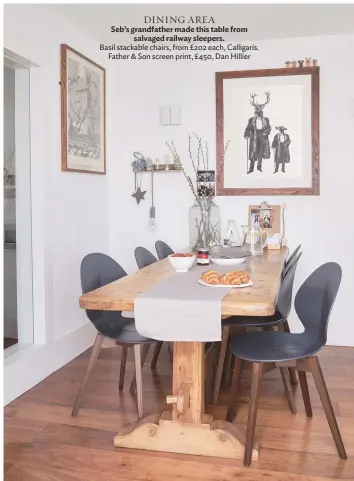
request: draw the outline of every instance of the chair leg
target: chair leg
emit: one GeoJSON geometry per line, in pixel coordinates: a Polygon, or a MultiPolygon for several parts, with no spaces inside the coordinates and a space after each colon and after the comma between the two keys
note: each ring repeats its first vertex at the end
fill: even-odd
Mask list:
{"type": "Polygon", "coordinates": [[[229,387],[231,385],[231,381],[232,377],[231,374],[232,368],[230,367],[234,364],[235,360],[235,356],[229,351],[231,350],[227,350],[226,356],[225,358],[223,371],[222,376],[221,384],[224,384],[229,387]]]}
{"type": "Polygon", "coordinates": [[[236,403],[239,386],[240,379],[243,365],[243,359],[235,358],[231,387],[227,415],[227,421],[232,422],[236,416],[236,403]]]}
{"type": "Polygon", "coordinates": [[[230,328],[231,327],[227,326],[222,329],[222,338],[219,357],[216,374],[214,386],[213,399],[213,404],[216,404],[218,399],[220,388],[222,375],[224,364],[229,337],[230,328]]]}
{"type": "Polygon", "coordinates": [[[96,361],[98,357],[100,349],[102,345],[104,338],[103,334],[98,333],[96,336],[85,375],[83,379],[72,410],[71,416],[76,417],[85,391],[91,375],[96,361]]]}
{"type": "Polygon", "coordinates": [[[291,388],[289,380],[289,374],[287,368],[281,367],[280,368],[281,375],[283,382],[286,396],[290,410],[293,414],[296,414],[297,412],[295,401],[291,388]]]}
{"type": "MultiPolygon", "coordinates": [[[[150,346],[150,344],[144,344],[142,345],[141,356],[141,370],[143,367],[145,362],[150,346]]],[[[135,396],[137,392],[137,385],[136,378],[136,374],[134,374],[131,384],[130,389],[130,393],[135,396]]]]}
{"type": "Polygon", "coordinates": [[[347,459],[347,457],[345,449],[336,419],[327,388],[325,382],[321,367],[317,356],[314,356],[308,359],[308,364],[311,370],[322,405],[326,415],[329,426],[331,430],[334,441],[340,458],[343,459],[347,459]]]}
{"type": "Polygon", "coordinates": [[[128,350],[128,346],[122,346],[121,357],[120,366],[119,385],[119,391],[122,391],[124,387],[124,383],[126,364],[128,350]]]}
{"type": "Polygon", "coordinates": [[[156,369],[157,362],[163,343],[164,342],[157,342],[154,349],[153,356],[151,363],[151,369],[156,369]]]}
{"type": "Polygon", "coordinates": [[[142,365],[141,344],[134,344],[134,352],[135,374],[136,380],[137,398],[138,416],[138,420],[142,419],[143,415],[143,406],[142,383],[142,365]]]}
{"type": "MultiPolygon", "coordinates": [[[[298,382],[296,374],[296,369],[292,367],[289,367],[288,369],[290,377],[290,381],[292,385],[297,385],[298,383],[298,382]]],[[[290,330],[289,325],[287,320],[286,320],[282,323],[283,331],[285,331],[283,332],[290,333],[290,330]]]]}
{"type": "Polygon", "coordinates": [[[252,368],[252,375],[251,392],[247,425],[246,438],[245,450],[244,455],[244,466],[250,466],[252,459],[252,451],[253,447],[255,430],[257,413],[257,407],[258,399],[260,388],[263,365],[260,363],[253,363],[252,368]]]}
{"type": "Polygon", "coordinates": [[[304,402],[305,409],[307,417],[311,418],[313,414],[312,413],[312,408],[311,403],[308,386],[307,380],[307,376],[306,372],[302,371],[298,371],[298,373],[300,384],[301,389],[304,402]]]}
{"type": "Polygon", "coordinates": [[[168,345],[168,350],[170,358],[171,363],[173,363],[173,342],[169,342],[168,345]]]}

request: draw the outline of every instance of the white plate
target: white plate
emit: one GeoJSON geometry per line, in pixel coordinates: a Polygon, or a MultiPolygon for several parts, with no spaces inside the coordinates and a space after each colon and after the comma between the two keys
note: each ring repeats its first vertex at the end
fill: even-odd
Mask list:
{"type": "Polygon", "coordinates": [[[215,257],[211,257],[211,260],[214,264],[222,266],[228,266],[237,265],[243,263],[246,259],[246,257],[238,258],[227,259],[215,257]]]}
{"type": "Polygon", "coordinates": [[[209,284],[200,279],[199,278],[198,283],[204,286],[216,288],[225,287],[236,288],[240,288],[249,287],[253,285],[253,281],[251,279],[248,283],[237,285],[229,285],[219,284],[215,285],[209,284]]]}

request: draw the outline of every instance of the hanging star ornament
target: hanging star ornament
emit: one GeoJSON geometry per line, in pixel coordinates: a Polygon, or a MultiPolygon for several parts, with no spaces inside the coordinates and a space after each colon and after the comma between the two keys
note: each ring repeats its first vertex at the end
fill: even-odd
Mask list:
{"type": "Polygon", "coordinates": [[[138,187],[136,191],[132,194],[132,197],[135,197],[137,202],[137,204],[139,204],[141,200],[145,200],[144,197],[146,193],[146,191],[142,191],[140,187],[138,187]]]}

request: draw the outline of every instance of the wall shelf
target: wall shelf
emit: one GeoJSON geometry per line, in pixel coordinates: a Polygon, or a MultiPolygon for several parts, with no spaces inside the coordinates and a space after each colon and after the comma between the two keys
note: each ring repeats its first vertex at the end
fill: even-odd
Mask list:
{"type": "Polygon", "coordinates": [[[183,168],[179,167],[175,167],[174,164],[158,164],[160,165],[155,165],[147,167],[143,172],[152,172],[150,171],[159,172],[181,172],[183,168]]]}

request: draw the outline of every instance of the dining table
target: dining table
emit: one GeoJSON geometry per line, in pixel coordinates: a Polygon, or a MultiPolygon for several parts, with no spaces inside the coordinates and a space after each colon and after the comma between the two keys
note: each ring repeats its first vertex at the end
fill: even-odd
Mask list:
{"type": "MultiPolygon", "coordinates": [[[[147,415],[132,425],[121,429],[114,439],[114,445],[118,447],[223,458],[240,459],[244,456],[245,435],[233,424],[226,421],[226,408],[206,403],[204,387],[205,373],[205,342],[176,342],[172,339],[173,344],[173,369],[172,392],[165,397],[167,404],[172,405],[172,409],[167,409],[161,413],[147,415]]],[[[221,302],[221,320],[233,316],[265,316],[274,315],[287,248],[277,250],[265,249],[263,255],[255,256],[247,269],[254,285],[244,288],[231,288],[221,302]]],[[[154,286],[176,273],[167,258],[166,258],[109,284],[80,296],[80,307],[89,310],[134,311],[134,302],[140,294],[148,291],[154,286]]],[[[251,459],[258,460],[258,444],[254,444],[251,459]]],[[[229,269],[242,270],[241,265],[229,269]]],[[[183,283],[183,274],[178,274],[181,278],[183,283]]]]}

